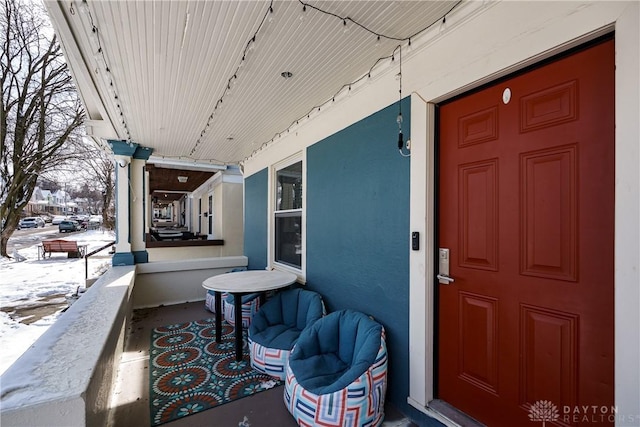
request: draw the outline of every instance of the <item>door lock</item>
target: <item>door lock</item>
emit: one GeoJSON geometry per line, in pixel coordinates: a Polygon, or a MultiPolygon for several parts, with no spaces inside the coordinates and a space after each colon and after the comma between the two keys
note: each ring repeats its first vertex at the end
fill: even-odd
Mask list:
{"type": "Polygon", "coordinates": [[[439,248],[439,274],[436,276],[440,284],[444,284],[445,285],[454,282],[453,278],[449,276],[449,248],[439,248]]]}

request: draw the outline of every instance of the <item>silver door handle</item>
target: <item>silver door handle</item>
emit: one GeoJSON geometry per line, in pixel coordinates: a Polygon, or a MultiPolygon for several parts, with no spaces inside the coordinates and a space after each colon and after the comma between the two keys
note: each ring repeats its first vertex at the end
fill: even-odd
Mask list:
{"type": "Polygon", "coordinates": [[[446,285],[454,282],[454,279],[449,276],[449,248],[439,248],[439,265],[437,278],[440,284],[446,285]]]}
{"type": "Polygon", "coordinates": [[[438,278],[440,284],[449,284],[455,281],[454,278],[451,277],[446,275],[438,274],[437,276],[437,280],[438,278]]]}

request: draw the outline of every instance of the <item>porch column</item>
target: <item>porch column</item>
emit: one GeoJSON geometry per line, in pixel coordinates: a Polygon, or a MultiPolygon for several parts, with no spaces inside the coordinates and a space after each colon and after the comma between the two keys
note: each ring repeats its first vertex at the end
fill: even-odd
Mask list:
{"type": "Polygon", "coordinates": [[[145,235],[148,226],[146,222],[147,198],[147,183],[145,179],[145,164],[151,154],[152,150],[148,148],[138,146],[133,154],[130,169],[130,213],[131,235],[131,250],[136,264],[148,262],[148,253],[146,249],[145,235]]]}
{"type": "Polygon", "coordinates": [[[194,232],[195,231],[193,225],[192,217],[193,213],[192,208],[193,210],[193,195],[189,194],[187,198],[185,198],[185,226],[189,228],[187,229],[192,232],[194,232]]]}
{"type": "Polygon", "coordinates": [[[145,224],[144,231],[145,233],[149,232],[149,228],[153,226],[153,199],[152,195],[149,191],[150,176],[149,171],[145,169],[144,174],[145,196],[145,201],[144,205],[145,209],[145,224]]]}
{"type": "Polygon", "coordinates": [[[143,175],[144,164],[150,155],[152,150],[127,141],[109,140],[109,144],[114,154],[115,160],[116,190],[116,204],[115,208],[116,216],[116,236],[115,253],[112,260],[112,265],[116,266],[127,265],[133,265],[137,262],[147,262],[148,258],[144,243],[144,212],[143,205],[145,189],[143,175]]]}
{"type": "Polygon", "coordinates": [[[134,258],[131,250],[130,235],[130,209],[129,186],[131,157],[124,154],[117,154],[114,149],[115,159],[115,232],[116,236],[115,253],[112,259],[112,265],[116,266],[121,265],[134,265],[134,258]]]}

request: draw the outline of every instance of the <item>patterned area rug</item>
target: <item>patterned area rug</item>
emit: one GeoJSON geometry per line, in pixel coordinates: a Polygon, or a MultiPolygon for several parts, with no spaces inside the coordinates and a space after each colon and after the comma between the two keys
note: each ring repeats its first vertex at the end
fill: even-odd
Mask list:
{"type": "Polygon", "coordinates": [[[224,322],[222,327],[223,339],[220,343],[215,343],[215,319],[211,318],[188,323],[176,324],[155,328],[151,335],[150,364],[150,397],[151,425],[156,426],[239,399],[276,386],[283,383],[251,369],[245,331],[244,351],[244,359],[238,363],[235,359],[235,346],[234,329],[224,322]]]}

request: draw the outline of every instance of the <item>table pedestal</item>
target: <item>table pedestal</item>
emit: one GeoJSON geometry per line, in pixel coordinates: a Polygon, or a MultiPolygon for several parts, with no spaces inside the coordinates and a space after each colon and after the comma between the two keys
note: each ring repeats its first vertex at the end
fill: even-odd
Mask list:
{"type": "Polygon", "coordinates": [[[214,291],[215,297],[215,310],[216,330],[215,339],[219,344],[222,340],[222,292],[228,292],[234,296],[235,319],[235,340],[236,360],[240,362],[243,358],[242,296],[248,294],[256,292],[260,292],[261,303],[264,303],[264,296],[265,292],[286,287],[294,283],[297,278],[295,274],[286,272],[259,270],[247,271],[235,272],[231,274],[220,274],[207,279],[202,283],[205,289],[214,291]]]}
{"type": "MultiPolygon", "coordinates": [[[[236,361],[241,361],[243,358],[243,338],[242,315],[242,296],[247,293],[239,293],[233,292],[235,313],[235,343],[236,361]]],[[[215,291],[215,308],[216,332],[215,339],[218,343],[222,341],[222,293],[218,291],[215,291]]],[[[264,294],[259,297],[262,299],[264,294]]]]}

